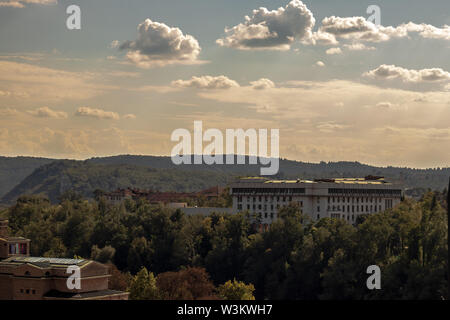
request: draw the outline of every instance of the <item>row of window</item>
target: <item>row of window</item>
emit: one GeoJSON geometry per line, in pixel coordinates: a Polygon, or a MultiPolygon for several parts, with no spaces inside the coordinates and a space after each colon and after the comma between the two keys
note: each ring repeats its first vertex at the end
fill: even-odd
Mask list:
{"type": "Polygon", "coordinates": [[[32,294],[36,294],[36,290],[34,289],[20,289],[20,293],[32,294]]]}
{"type": "MultiPolygon", "coordinates": [[[[251,210],[251,209],[255,210],[259,209],[260,210],[267,210],[268,208],[268,206],[266,205],[262,206],[260,203],[259,205],[253,204],[251,207],[249,203],[248,205],[247,203],[246,210],[251,210]]],[[[273,211],[276,207],[277,211],[280,207],[280,205],[276,205],[276,206],[272,204],[271,206],[270,204],[270,210],[273,211]]],[[[243,206],[242,204],[238,204],[237,207],[238,210],[243,210],[243,206]]]]}
{"type": "MultiPolygon", "coordinates": [[[[351,208],[351,212],[367,212],[365,213],[377,212],[377,207],[376,205],[372,206],[373,205],[367,205],[364,207],[363,205],[359,206],[353,206],[352,204],[351,208]]],[[[342,208],[342,212],[350,212],[350,205],[345,206],[344,204],[342,207],[338,205],[339,206],[328,206],[328,211],[341,211],[341,207],[342,208]]],[[[381,205],[378,206],[378,211],[381,211],[382,209],[381,205]]]]}
{"type": "Polygon", "coordinates": [[[26,255],[27,253],[27,244],[25,243],[12,243],[14,244],[9,244],[9,254],[13,255],[17,254],[26,255]]]}
{"type": "Polygon", "coordinates": [[[232,188],[232,193],[235,194],[241,193],[246,194],[297,194],[301,194],[305,193],[305,188],[232,188]]]}
{"type": "MultiPolygon", "coordinates": [[[[292,196],[263,196],[257,196],[259,197],[253,196],[255,197],[250,197],[248,198],[249,202],[251,199],[254,203],[255,202],[258,200],[259,202],[265,201],[275,201],[273,200],[279,201],[283,201],[283,202],[287,201],[291,202],[292,200],[292,196]]],[[[242,202],[243,198],[242,196],[238,196],[238,202],[242,202]]]]}
{"type": "Polygon", "coordinates": [[[345,202],[352,203],[357,203],[361,202],[361,203],[365,202],[367,203],[371,202],[370,203],[376,202],[374,203],[381,203],[381,198],[365,197],[328,197],[328,203],[333,202],[333,203],[337,202],[338,203],[342,202],[345,203],[345,202]]]}
{"type": "Polygon", "coordinates": [[[378,194],[397,195],[401,195],[401,190],[395,189],[360,189],[340,188],[329,188],[328,191],[329,194],[378,194]]]}

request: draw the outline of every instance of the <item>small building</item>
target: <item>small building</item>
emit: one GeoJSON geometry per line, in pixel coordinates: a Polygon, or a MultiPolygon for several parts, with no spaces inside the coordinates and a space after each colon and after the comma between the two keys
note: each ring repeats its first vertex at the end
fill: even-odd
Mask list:
{"type": "Polygon", "coordinates": [[[110,276],[108,267],[97,262],[83,259],[69,259],[38,257],[30,257],[30,240],[25,238],[9,237],[8,228],[8,220],[0,220],[0,300],[128,300],[128,293],[108,289],[108,285],[110,276]],[[73,273],[68,273],[69,267],[76,268],[80,271],[80,289],[72,289],[67,285],[68,279],[73,273]]]}

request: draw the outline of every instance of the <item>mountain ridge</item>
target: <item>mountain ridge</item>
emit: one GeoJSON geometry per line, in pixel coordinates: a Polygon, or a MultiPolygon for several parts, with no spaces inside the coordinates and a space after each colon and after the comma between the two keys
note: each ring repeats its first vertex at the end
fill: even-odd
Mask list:
{"type": "MultiPolygon", "coordinates": [[[[84,160],[62,160],[26,157],[12,158],[0,157],[0,181],[5,191],[8,184],[11,188],[0,195],[2,203],[12,203],[21,195],[45,194],[54,203],[66,190],[73,190],[86,197],[92,197],[93,190],[100,189],[106,191],[113,190],[117,188],[132,187],[165,191],[195,191],[217,185],[228,183],[238,176],[251,175],[258,176],[261,165],[205,165],[175,165],[168,156],[119,155],[107,157],[96,157],[84,160]],[[1,174],[7,171],[8,164],[19,173],[16,178],[10,181],[5,179],[1,174]],[[17,170],[23,161],[25,169],[17,170]],[[15,183],[21,176],[25,176],[19,183],[15,183]]],[[[412,194],[421,192],[427,189],[442,190],[446,187],[450,173],[450,168],[419,169],[395,167],[377,167],[350,161],[309,163],[284,159],[280,159],[280,171],[274,178],[282,179],[291,178],[302,178],[306,179],[340,177],[363,177],[369,175],[385,176],[388,181],[399,184],[406,189],[413,189],[412,194]]]]}

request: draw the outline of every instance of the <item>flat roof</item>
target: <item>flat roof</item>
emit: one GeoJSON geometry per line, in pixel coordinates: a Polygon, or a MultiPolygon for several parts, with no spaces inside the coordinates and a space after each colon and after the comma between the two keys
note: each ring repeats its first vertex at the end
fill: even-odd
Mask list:
{"type": "Polygon", "coordinates": [[[319,183],[346,184],[376,185],[393,185],[388,182],[382,177],[373,177],[369,176],[364,178],[338,178],[322,179],[306,180],[302,179],[292,180],[272,180],[267,178],[261,177],[247,177],[239,179],[236,183],[247,183],[254,182],[252,183],[275,184],[289,184],[308,183],[312,184],[319,183]]]}
{"type": "Polygon", "coordinates": [[[88,260],[80,259],[74,259],[56,258],[36,257],[18,256],[14,256],[9,258],[2,261],[2,262],[15,263],[19,263],[26,264],[24,263],[37,264],[41,264],[43,263],[51,265],[61,265],[65,266],[74,265],[79,265],[89,261],[88,260]]]}

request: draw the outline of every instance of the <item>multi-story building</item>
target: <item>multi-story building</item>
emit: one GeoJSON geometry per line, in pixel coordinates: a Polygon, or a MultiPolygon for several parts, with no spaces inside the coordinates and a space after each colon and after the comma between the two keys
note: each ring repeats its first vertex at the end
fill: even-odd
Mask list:
{"type": "Polygon", "coordinates": [[[8,237],[8,220],[0,220],[0,300],[128,300],[128,293],[108,289],[110,274],[107,266],[94,261],[82,259],[67,259],[40,257],[30,257],[30,240],[18,237],[8,237]],[[80,284],[79,288],[72,288],[67,285],[67,280],[72,274],[67,272],[69,268],[79,268],[79,276],[80,284]]]}
{"type": "Polygon", "coordinates": [[[358,215],[380,212],[394,207],[401,202],[402,190],[386,181],[381,177],[368,176],[364,178],[347,178],[304,180],[271,180],[259,177],[253,178],[244,178],[231,185],[231,193],[233,200],[233,211],[248,211],[260,217],[261,226],[264,231],[276,218],[280,208],[291,203],[298,203],[303,213],[308,215],[315,220],[326,217],[341,218],[351,223],[355,223],[358,215]]]}

